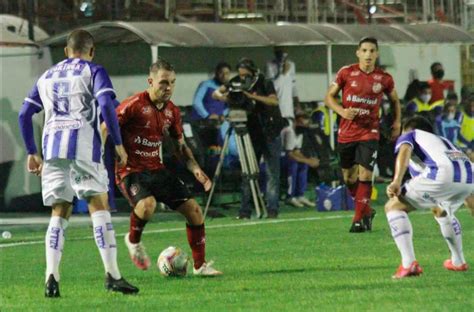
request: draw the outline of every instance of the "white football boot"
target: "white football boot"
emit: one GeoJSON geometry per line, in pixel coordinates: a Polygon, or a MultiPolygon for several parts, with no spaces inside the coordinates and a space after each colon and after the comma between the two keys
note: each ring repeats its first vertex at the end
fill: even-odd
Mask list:
{"type": "Polygon", "coordinates": [[[299,201],[298,198],[294,197],[289,198],[286,202],[287,204],[297,208],[303,208],[304,206],[304,204],[299,201]]]}
{"type": "Polygon", "coordinates": [[[135,265],[138,268],[142,270],[147,270],[150,266],[150,259],[146,252],[144,247],[142,243],[140,242],[135,244],[130,242],[129,239],[129,234],[128,232],[125,236],[124,240],[129,252],[130,257],[132,261],[135,265]]]}
{"type": "Polygon", "coordinates": [[[194,275],[205,276],[216,276],[224,274],[222,272],[215,269],[212,265],[213,265],[213,261],[209,261],[211,262],[206,262],[202,264],[202,265],[199,269],[195,269],[193,266],[193,273],[194,275]]]}
{"type": "Polygon", "coordinates": [[[301,196],[296,199],[302,204],[308,207],[314,207],[316,206],[315,202],[311,201],[305,197],[303,196],[301,196]]]}

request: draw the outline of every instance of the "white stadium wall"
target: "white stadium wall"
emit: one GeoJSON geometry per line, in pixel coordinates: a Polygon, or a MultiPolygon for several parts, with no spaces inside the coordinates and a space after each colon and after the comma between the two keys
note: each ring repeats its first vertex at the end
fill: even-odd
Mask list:
{"type": "MultiPolygon", "coordinates": [[[[430,66],[433,62],[438,61],[444,65],[445,71],[445,78],[455,81],[456,92],[459,94],[461,86],[461,62],[460,49],[459,45],[445,44],[431,45],[409,44],[403,45],[381,46],[381,56],[382,64],[387,64],[387,69],[394,78],[396,87],[400,97],[404,96],[409,80],[409,74],[410,70],[417,70],[419,80],[426,80],[430,79],[430,66]]],[[[299,94],[301,101],[318,101],[323,100],[328,86],[327,74],[323,73],[298,72],[298,60],[294,60],[297,64],[297,73],[296,77],[299,94]]],[[[200,82],[210,77],[210,73],[179,73],[178,71],[176,88],[172,99],[178,106],[184,106],[191,105],[194,93],[200,82]]],[[[111,76],[114,86],[117,91],[118,98],[122,99],[146,88],[146,76],[145,75],[127,76],[111,76]]],[[[338,68],[333,68],[334,73],[332,77],[334,78],[338,68]]],[[[356,62],[355,52],[353,62],[356,62]]],[[[333,49],[337,49],[336,45],[333,49]]]]}
{"type": "MultiPolygon", "coordinates": [[[[41,73],[51,66],[51,57],[47,52],[39,59],[36,48],[32,47],[2,47],[0,50],[0,70],[1,74],[0,93],[0,163],[2,166],[2,177],[8,181],[2,181],[5,185],[5,189],[1,190],[5,204],[9,204],[10,200],[16,197],[40,192],[40,179],[30,174],[26,171],[26,153],[20,135],[18,124],[18,114],[24,99],[34,84],[41,73]]],[[[39,126],[42,122],[42,116],[36,116],[35,121],[35,127],[37,143],[39,143],[39,126]]]]}

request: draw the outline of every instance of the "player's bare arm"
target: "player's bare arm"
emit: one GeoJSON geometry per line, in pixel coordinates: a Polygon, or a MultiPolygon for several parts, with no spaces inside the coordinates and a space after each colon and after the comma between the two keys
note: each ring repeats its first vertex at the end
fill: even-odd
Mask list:
{"type": "Polygon", "coordinates": [[[342,117],[346,119],[353,120],[356,116],[358,111],[352,108],[344,108],[337,102],[336,97],[340,90],[341,89],[339,85],[335,83],[333,83],[329,88],[326,95],[325,99],[325,103],[327,107],[328,107],[342,117]]]}
{"type": "Polygon", "coordinates": [[[391,137],[392,141],[396,140],[396,138],[400,135],[401,125],[401,106],[398,95],[395,89],[393,89],[391,93],[388,95],[391,105],[391,110],[393,114],[394,118],[394,121],[392,125],[392,130],[391,137]]]}
{"type": "Polygon", "coordinates": [[[192,172],[195,177],[204,187],[205,191],[209,191],[212,185],[212,182],[208,176],[204,173],[195,159],[190,148],[186,144],[184,138],[180,138],[182,139],[177,140],[175,146],[177,146],[176,151],[177,156],[181,161],[185,163],[189,171],[192,172]]]}
{"type": "Polygon", "coordinates": [[[399,151],[396,161],[395,168],[395,172],[393,180],[387,188],[387,195],[391,198],[400,195],[401,188],[401,184],[404,176],[407,170],[412,152],[412,147],[408,144],[402,144],[399,151]]]}
{"type": "Polygon", "coordinates": [[[288,154],[290,158],[298,162],[306,164],[312,168],[316,168],[319,166],[320,162],[318,158],[312,157],[307,157],[301,153],[301,151],[297,149],[290,152],[288,154]]]}
{"type": "MultiPolygon", "coordinates": [[[[126,166],[128,159],[128,155],[123,145],[116,145],[115,148],[116,153],[117,157],[117,163],[120,168],[122,168],[126,166]]],[[[102,141],[105,145],[105,143],[108,133],[106,124],[103,122],[100,129],[102,141]]]]}

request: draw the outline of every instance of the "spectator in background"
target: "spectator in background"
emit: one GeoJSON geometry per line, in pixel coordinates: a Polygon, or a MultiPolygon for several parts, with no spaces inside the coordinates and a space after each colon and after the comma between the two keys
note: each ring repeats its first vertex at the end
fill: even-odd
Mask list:
{"type": "Polygon", "coordinates": [[[456,103],[448,102],[444,107],[443,114],[436,119],[436,126],[437,134],[448,139],[451,143],[456,144],[458,140],[458,136],[460,131],[460,124],[458,119],[456,119],[456,103]]]}
{"type": "Polygon", "coordinates": [[[224,62],[219,62],[215,69],[214,78],[201,82],[194,96],[193,103],[192,120],[201,120],[205,119],[218,120],[224,115],[224,111],[227,107],[223,99],[217,99],[212,97],[213,92],[221,86],[229,81],[231,68],[230,65],[224,62]]]}
{"type": "MultiPolygon", "coordinates": [[[[323,132],[325,136],[329,139],[331,130],[330,117],[330,111],[328,107],[322,102],[318,102],[316,108],[312,111],[311,116],[313,123],[317,125],[323,132]]],[[[333,110],[333,129],[335,137],[337,136],[337,120],[338,116],[333,110]]],[[[337,94],[336,98],[339,102],[340,98],[337,94]]]]}
{"type": "Polygon", "coordinates": [[[466,153],[471,160],[474,161],[474,93],[471,93],[470,97],[465,101],[463,106],[463,110],[460,115],[459,119],[460,125],[460,131],[458,139],[458,144],[466,153]]]}
{"type": "Polygon", "coordinates": [[[431,97],[429,101],[430,105],[442,105],[444,102],[444,98],[448,91],[454,91],[454,82],[447,80],[443,80],[444,74],[445,74],[444,69],[442,64],[438,62],[434,62],[430,67],[432,76],[432,79],[429,80],[428,83],[431,89],[431,97]]]}
{"type": "MultiPolygon", "coordinates": [[[[267,189],[266,196],[267,202],[268,218],[277,218],[279,211],[279,199],[281,136],[280,136],[282,129],[287,125],[281,115],[278,98],[272,81],[266,79],[252,60],[243,57],[237,64],[238,75],[234,77],[230,80],[229,84],[223,85],[213,93],[213,96],[224,98],[228,101],[232,99],[229,95],[230,85],[241,84],[250,88],[242,90],[238,105],[243,109],[247,109],[247,126],[257,161],[263,156],[266,165],[267,181],[267,189]],[[247,80],[253,82],[247,86],[247,80]]],[[[251,194],[249,184],[243,179],[242,188],[241,207],[239,212],[238,219],[250,219],[251,213],[251,194]]]]}
{"type": "Polygon", "coordinates": [[[301,111],[296,114],[295,124],[285,128],[282,132],[282,144],[285,151],[283,162],[287,164],[287,178],[288,182],[287,197],[287,203],[295,207],[302,207],[306,206],[311,207],[315,207],[315,203],[304,196],[307,186],[308,167],[317,168],[319,165],[319,159],[314,157],[306,157],[301,151],[303,144],[303,135],[302,130],[308,127],[309,121],[309,117],[301,111]]]}
{"type": "MultiPolygon", "coordinates": [[[[195,93],[193,101],[193,110],[191,114],[191,119],[195,121],[194,125],[197,133],[202,144],[206,150],[210,147],[218,144],[218,124],[224,120],[225,111],[227,106],[223,98],[213,98],[212,95],[214,91],[224,84],[228,82],[230,75],[230,65],[224,62],[221,62],[216,65],[214,77],[211,79],[201,82],[195,93]]],[[[201,158],[200,163],[202,164],[203,160],[201,158]]]]}
{"type": "Polygon", "coordinates": [[[281,114],[283,118],[294,120],[295,114],[294,116],[295,107],[299,109],[299,100],[296,86],[295,71],[295,63],[289,60],[287,51],[282,47],[275,47],[274,52],[275,58],[267,63],[266,68],[266,78],[272,80],[278,97],[281,114]]]}
{"type": "Polygon", "coordinates": [[[414,98],[410,99],[408,103],[406,104],[405,109],[404,116],[412,116],[416,113],[430,112],[430,108],[429,101],[431,97],[431,89],[428,83],[423,81],[414,80],[412,84],[414,90],[416,95],[414,98]]]}

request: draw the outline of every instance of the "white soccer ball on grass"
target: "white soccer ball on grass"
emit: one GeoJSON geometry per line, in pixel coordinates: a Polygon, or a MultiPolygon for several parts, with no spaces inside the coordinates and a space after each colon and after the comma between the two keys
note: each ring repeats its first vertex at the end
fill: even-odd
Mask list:
{"type": "Polygon", "coordinates": [[[186,253],[182,251],[179,247],[170,246],[163,250],[160,254],[157,261],[157,265],[159,270],[162,275],[167,277],[172,276],[185,276],[187,272],[188,266],[190,260],[186,253]]]}

